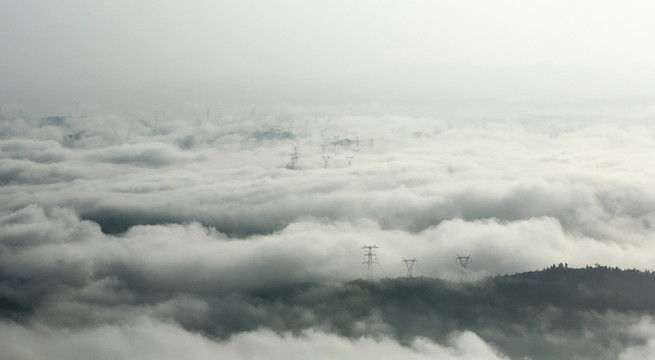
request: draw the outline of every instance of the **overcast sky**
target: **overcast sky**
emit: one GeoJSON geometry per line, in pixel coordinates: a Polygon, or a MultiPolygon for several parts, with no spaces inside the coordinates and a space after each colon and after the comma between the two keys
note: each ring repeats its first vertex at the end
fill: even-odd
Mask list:
{"type": "MultiPolygon", "coordinates": [[[[557,94],[598,97],[652,96],[655,55],[651,42],[655,27],[650,17],[655,11],[655,5],[649,1],[472,1],[303,1],[299,0],[265,1],[137,1],[7,1],[0,3],[0,46],[3,50],[0,62],[0,96],[5,104],[14,102],[35,106],[47,103],[51,108],[76,102],[108,103],[127,94],[131,97],[152,95],[153,88],[170,87],[177,97],[186,96],[188,100],[234,99],[245,102],[260,98],[296,102],[307,99],[309,93],[329,94],[355,90],[348,100],[399,102],[421,93],[454,90],[461,96],[516,96],[529,90],[532,97],[557,94]],[[381,91],[379,81],[390,78],[398,81],[387,83],[381,91]],[[388,89],[399,86],[405,97],[388,89]],[[447,77],[454,73],[458,82],[447,77]]],[[[125,105],[130,99],[121,98],[117,103],[125,105]]]]}

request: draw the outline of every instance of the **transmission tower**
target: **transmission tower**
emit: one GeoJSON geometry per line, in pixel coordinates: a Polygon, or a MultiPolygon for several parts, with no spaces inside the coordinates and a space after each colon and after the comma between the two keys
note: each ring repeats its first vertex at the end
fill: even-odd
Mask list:
{"type": "Polygon", "coordinates": [[[290,155],[290,161],[287,165],[287,167],[291,169],[295,169],[297,164],[300,153],[299,152],[299,148],[298,146],[294,146],[290,155]]]}
{"type": "Polygon", "coordinates": [[[412,270],[414,266],[417,262],[417,260],[416,258],[410,259],[406,259],[404,257],[401,263],[407,268],[407,278],[412,278],[413,274],[412,275],[412,270]]]}
{"type": "Polygon", "coordinates": [[[367,266],[367,279],[369,280],[373,279],[373,264],[377,264],[377,257],[375,253],[373,252],[378,248],[376,245],[370,246],[366,245],[361,248],[365,250],[364,259],[363,263],[368,265],[367,266]]]}
{"type": "Polygon", "coordinates": [[[461,256],[457,255],[456,260],[460,264],[463,269],[465,269],[470,262],[472,261],[472,257],[471,255],[465,256],[461,256]]]}
{"type": "Polygon", "coordinates": [[[352,154],[351,156],[346,156],[346,157],[348,161],[348,165],[351,166],[353,158],[352,154]]]}
{"type": "Polygon", "coordinates": [[[324,162],[324,167],[326,168],[328,167],[328,163],[330,159],[330,156],[322,156],[322,158],[324,162]]]}
{"type": "Polygon", "coordinates": [[[461,277],[460,282],[466,275],[467,267],[470,262],[472,262],[472,257],[470,254],[467,256],[461,256],[457,255],[456,258],[456,262],[458,262],[461,267],[461,277]]]}

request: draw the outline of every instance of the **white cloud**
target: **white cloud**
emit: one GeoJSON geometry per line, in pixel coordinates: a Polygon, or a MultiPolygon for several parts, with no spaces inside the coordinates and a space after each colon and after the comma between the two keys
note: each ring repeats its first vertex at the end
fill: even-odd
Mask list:
{"type": "MultiPolygon", "coordinates": [[[[570,115],[545,119],[533,116],[505,119],[447,121],[432,117],[317,115],[309,109],[288,109],[280,114],[226,113],[222,120],[174,117],[152,121],[136,121],[115,117],[71,117],[47,120],[14,119],[0,125],[0,175],[10,179],[0,186],[0,293],[7,316],[42,324],[29,329],[7,324],[5,331],[57,340],[56,329],[71,327],[60,340],[74,348],[96,347],[100,357],[105,349],[94,336],[107,336],[120,345],[127,340],[125,332],[155,343],[162,338],[143,338],[148,326],[181,336],[204,354],[222,350],[239,359],[255,343],[262,354],[275,352],[280,343],[301,353],[334,349],[347,358],[354,349],[380,347],[404,357],[435,355],[457,358],[494,354],[474,333],[460,333],[446,346],[419,339],[405,348],[388,339],[404,335],[377,314],[360,314],[362,318],[320,323],[319,329],[299,335],[274,335],[267,330],[251,331],[259,325],[279,331],[309,328],[317,315],[303,308],[279,308],[256,300],[276,292],[335,284],[365,276],[362,245],[378,245],[375,277],[400,277],[406,273],[399,260],[418,257],[415,275],[459,280],[460,275],[455,255],[473,255],[469,278],[534,270],[563,262],[577,268],[595,264],[650,270],[655,255],[655,195],[651,185],[654,174],[649,154],[655,150],[655,128],[649,121],[612,119],[599,121],[570,115]],[[149,321],[125,325],[125,320],[142,317],[179,322],[183,326],[218,336],[236,335],[227,342],[218,343],[169,324],[149,321]],[[285,169],[292,146],[299,145],[301,156],[296,170],[285,169]],[[338,139],[359,140],[360,145],[349,148],[331,144],[338,139]],[[325,169],[320,159],[325,138],[331,166],[325,169]],[[345,340],[330,334],[338,329],[360,340],[345,340]],[[88,336],[73,330],[87,326],[95,329],[88,336]],[[294,139],[283,133],[291,128],[292,119],[294,139]],[[347,155],[355,156],[352,167],[347,165],[347,155]]],[[[150,355],[128,341],[125,354],[150,355]]],[[[67,346],[54,349],[65,358],[67,346]]]]}
{"type": "Polygon", "coordinates": [[[639,337],[644,341],[641,344],[632,346],[622,351],[619,356],[619,360],[643,360],[650,359],[655,352],[655,325],[652,318],[648,317],[644,317],[639,323],[635,324],[631,327],[631,332],[639,337]]]}
{"type": "Polygon", "coordinates": [[[4,359],[78,359],[83,358],[106,359],[126,358],[135,359],[178,359],[182,357],[191,357],[195,359],[235,359],[305,359],[309,356],[314,359],[377,359],[381,358],[474,360],[479,359],[506,359],[472,332],[452,334],[447,344],[437,344],[429,340],[419,338],[408,346],[402,346],[390,338],[361,338],[353,340],[326,333],[310,330],[298,335],[277,334],[267,330],[260,330],[236,335],[225,341],[216,341],[195,333],[189,332],[171,323],[164,323],[145,318],[139,318],[121,325],[106,325],[80,330],[58,329],[39,324],[26,326],[4,322],[0,324],[0,341],[4,359]]]}
{"type": "MultiPolygon", "coordinates": [[[[93,119],[90,126],[82,119],[68,118],[47,138],[40,140],[38,123],[26,123],[19,137],[2,143],[0,173],[11,173],[20,163],[21,173],[0,189],[4,213],[41,211],[43,219],[61,208],[100,224],[105,232],[120,233],[133,226],[150,224],[162,227],[134,228],[118,240],[139,237],[144,251],[153,238],[160,238],[164,248],[151,254],[162,257],[147,266],[165,262],[165,251],[206,259],[205,245],[231,257],[211,266],[208,275],[227,265],[239,273],[247,273],[245,264],[272,265],[278,255],[289,263],[277,269],[297,279],[333,278],[344,279],[359,273],[357,248],[366,243],[378,243],[384,267],[403,257],[419,257],[422,274],[451,276],[455,254],[474,254],[474,267],[480,274],[522,271],[561,262],[582,266],[599,262],[614,266],[648,268],[655,215],[655,195],[649,185],[654,174],[647,154],[655,148],[655,131],[650,123],[638,121],[596,121],[572,118],[501,120],[473,123],[426,118],[346,116],[312,118],[301,111],[291,115],[298,138],[258,141],[250,136],[256,131],[290,127],[289,118],[269,116],[240,123],[237,117],[221,122],[200,119],[191,127],[182,119],[170,119],[159,125],[93,119]],[[329,169],[324,169],[320,160],[323,138],[333,139],[360,138],[359,151],[329,145],[326,151],[332,158],[329,169]],[[86,134],[103,134],[98,141],[67,149],[58,144],[69,133],[82,133],[80,140],[84,143],[86,134]],[[166,226],[196,222],[230,236],[252,239],[233,243],[215,239],[199,226],[166,226]],[[300,147],[299,168],[293,171],[283,168],[296,141],[300,147]],[[174,145],[176,140],[189,136],[199,139],[187,150],[174,145]],[[196,247],[180,244],[172,238],[202,238],[196,247]],[[354,166],[347,166],[346,155],[354,155],[354,166]],[[111,136],[131,132],[133,136],[111,136]],[[156,127],[168,129],[157,133],[156,127]]],[[[6,240],[5,244],[42,241],[28,233],[6,240]]],[[[118,241],[130,252],[135,243],[118,241]]],[[[394,265],[380,274],[398,274],[394,265]]],[[[95,234],[99,244],[106,240],[101,234],[95,234]]],[[[7,225],[7,237],[16,229],[7,225]]],[[[49,238],[59,233],[44,230],[49,238]]]]}

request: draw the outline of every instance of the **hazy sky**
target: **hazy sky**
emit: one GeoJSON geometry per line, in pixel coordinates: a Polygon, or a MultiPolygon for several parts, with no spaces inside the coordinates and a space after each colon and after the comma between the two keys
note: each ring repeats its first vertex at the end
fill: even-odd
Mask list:
{"type": "MultiPolygon", "coordinates": [[[[441,79],[420,74],[435,68],[452,73],[442,64],[507,69],[518,78],[526,76],[520,70],[527,65],[531,83],[546,83],[555,91],[566,91],[580,74],[582,79],[601,78],[589,86],[612,89],[613,97],[630,87],[639,89],[629,96],[651,95],[655,49],[650,45],[655,28],[651,18],[655,5],[649,1],[381,1],[195,1],[191,3],[179,1],[7,1],[0,3],[0,45],[3,54],[0,60],[0,96],[6,102],[32,102],[58,97],[65,101],[78,100],[103,102],[102,98],[89,98],[91,93],[116,94],[127,90],[201,82],[216,86],[226,79],[260,89],[272,81],[274,87],[265,91],[279,93],[281,84],[327,82],[339,85],[356,74],[373,73],[370,77],[405,76],[407,71],[418,65],[429,66],[409,75],[410,90],[417,90],[413,84],[427,78],[436,83],[441,79]]],[[[506,90],[499,80],[508,77],[507,73],[487,79],[483,72],[470,78],[457,74],[458,78],[478,84],[476,91],[491,94],[506,90]]],[[[377,86],[355,76],[355,82],[365,83],[363,93],[377,86]]]]}

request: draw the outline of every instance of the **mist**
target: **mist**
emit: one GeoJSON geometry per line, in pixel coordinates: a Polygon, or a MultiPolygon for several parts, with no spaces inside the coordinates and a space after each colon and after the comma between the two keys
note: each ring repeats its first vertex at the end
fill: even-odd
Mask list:
{"type": "MultiPolygon", "coordinates": [[[[582,116],[491,118],[474,120],[390,115],[370,116],[344,113],[342,108],[321,114],[301,108],[274,108],[270,112],[259,108],[188,118],[132,119],[114,115],[4,119],[1,167],[2,314],[7,338],[20,337],[22,346],[12,342],[9,350],[35,358],[63,343],[61,358],[87,348],[99,357],[115,355],[100,338],[110,336],[126,358],[158,356],[139,347],[140,341],[158,343],[170,335],[202,356],[219,353],[232,358],[247,356],[238,348],[253,346],[263,354],[296,347],[320,350],[332,342],[338,343],[345,358],[368,346],[385,347],[411,357],[445,355],[454,358],[516,357],[555,358],[569,354],[610,358],[643,352],[649,337],[636,330],[650,319],[649,305],[623,304],[622,290],[609,287],[610,297],[590,284],[605,278],[596,272],[563,289],[539,279],[556,297],[543,303],[535,302],[531,286],[520,291],[525,297],[504,293],[502,282],[485,280],[496,275],[522,273],[566,263],[566,269],[604,266],[648,271],[653,261],[653,201],[649,152],[653,152],[655,130],[648,119],[582,116]],[[378,245],[373,277],[398,281],[376,285],[350,281],[368,277],[361,246],[378,245]],[[414,276],[442,281],[403,284],[402,258],[418,258],[414,276]],[[398,293],[422,300],[433,315],[414,313],[398,293]],[[592,301],[560,300],[568,293],[614,305],[594,307],[592,301]],[[547,351],[543,336],[560,339],[558,351],[547,351]],[[454,257],[472,255],[473,262],[463,271],[454,257]],[[468,308],[453,310],[447,303],[464,298],[468,308]],[[293,146],[300,148],[296,165],[289,166],[293,146]],[[607,342],[597,353],[584,350],[599,342],[607,342]],[[457,283],[480,282],[467,290],[457,283]],[[580,334],[565,340],[562,330],[580,334]],[[508,330],[523,323],[524,330],[508,330]],[[578,320],[563,323],[562,316],[578,320]],[[593,328],[595,336],[582,336],[593,328]]],[[[641,287],[643,282],[629,275],[623,283],[641,287]]]]}
{"type": "Polygon", "coordinates": [[[30,1],[0,3],[0,64],[0,256],[0,359],[83,359],[251,358],[564,359],[644,359],[653,357],[655,340],[653,278],[655,219],[652,158],[655,153],[655,52],[650,48],[653,5],[642,0],[620,5],[611,1],[525,3],[517,1],[414,2],[401,5],[386,1],[197,2],[191,5],[175,1],[90,3],[68,0],[54,5],[30,1]],[[364,246],[377,246],[369,268],[364,246]],[[415,259],[411,277],[401,260],[415,259]],[[456,258],[470,257],[465,267],[456,258]]]}

